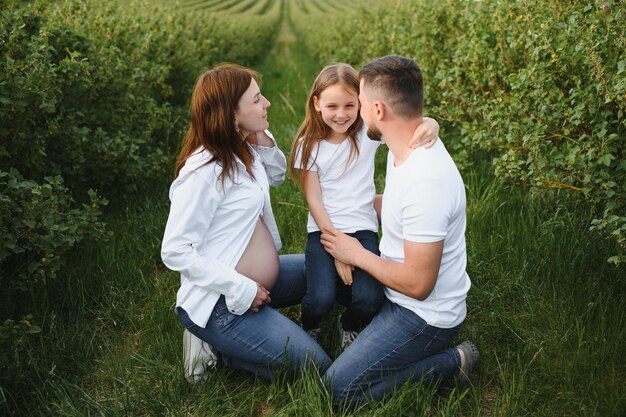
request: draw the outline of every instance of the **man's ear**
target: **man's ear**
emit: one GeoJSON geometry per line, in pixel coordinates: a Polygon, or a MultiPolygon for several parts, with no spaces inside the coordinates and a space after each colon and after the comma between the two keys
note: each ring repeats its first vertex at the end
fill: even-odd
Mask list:
{"type": "Polygon", "coordinates": [[[373,105],[376,111],[376,115],[375,113],[376,120],[381,120],[385,118],[387,114],[388,109],[386,107],[385,103],[384,103],[380,101],[375,101],[374,100],[373,105]]]}

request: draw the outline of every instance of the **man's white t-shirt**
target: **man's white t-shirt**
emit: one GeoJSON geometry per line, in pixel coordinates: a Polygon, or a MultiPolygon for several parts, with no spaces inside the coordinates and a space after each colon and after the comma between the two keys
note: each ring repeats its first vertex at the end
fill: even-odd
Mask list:
{"type": "MultiPolygon", "coordinates": [[[[313,148],[307,167],[311,171],[317,172],[319,179],[324,207],[334,227],[338,230],[345,233],[351,233],[362,230],[378,231],[378,221],[374,206],[375,191],[374,178],[374,160],[376,151],[381,142],[370,140],[366,134],[366,128],[361,128],[357,135],[359,150],[358,158],[353,155],[350,161],[350,142],[348,138],[339,144],[333,144],[321,139],[313,148]]],[[[320,230],[309,211],[307,229],[308,233],[320,230]]],[[[296,168],[302,167],[301,158],[301,146],[297,150],[294,164],[296,168]]]]}
{"type": "Polygon", "coordinates": [[[471,284],[469,277],[466,272],[466,246],[465,241],[466,211],[466,198],[464,185],[460,173],[440,139],[431,149],[418,148],[412,151],[409,157],[399,166],[394,166],[393,154],[389,152],[387,164],[386,184],[383,196],[382,213],[382,236],[380,247],[381,257],[399,262],[404,262],[404,240],[422,243],[430,243],[444,240],[443,252],[438,277],[433,290],[427,299],[420,301],[388,288],[384,289],[389,300],[415,312],[430,325],[442,328],[451,328],[461,323],[466,315],[466,296],[471,284]]]}

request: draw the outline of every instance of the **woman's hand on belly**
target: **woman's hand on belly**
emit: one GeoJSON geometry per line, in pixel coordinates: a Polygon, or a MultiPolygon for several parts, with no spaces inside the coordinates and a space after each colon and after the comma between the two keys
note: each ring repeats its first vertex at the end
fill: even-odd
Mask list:
{"type": "Polygon", "coordinates": [[[251,305],[250,310],[254,312],[258,312],[261,307],[265,304],[271,302],[271,299],[269,295],[269,291],[263,287],[260,283],[257,283],[257,293],[251,305]]]}

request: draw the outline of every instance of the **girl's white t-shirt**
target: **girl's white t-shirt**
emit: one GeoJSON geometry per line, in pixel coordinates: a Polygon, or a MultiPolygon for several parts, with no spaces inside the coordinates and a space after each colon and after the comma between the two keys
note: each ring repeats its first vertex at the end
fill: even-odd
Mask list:
{"type": "MultiPolygon", "coordinates": [[[[372,140],[367,136],[365,126],[358,131],[357,138],[359,146],[358,158],[353,155],[350,161],[350,142],[348,138],[339,144],[333,144],[321,139],[314,147],[307,165],[308,170],[317,172],[319,179],[324,206],[333,225],[338,230],[345,233],[351,233],[362,230],[378,231],[378,221],[374,206],[375,191],[374,178],[374,160],[377,148],[382,143],[372,140]]],[[[320,230],[309,211],[307,226],[308,233],[320,230]]],[[[295,168],[302,168],[301,155],[301,147],[297,147],[295,162],[295,168]]]]}

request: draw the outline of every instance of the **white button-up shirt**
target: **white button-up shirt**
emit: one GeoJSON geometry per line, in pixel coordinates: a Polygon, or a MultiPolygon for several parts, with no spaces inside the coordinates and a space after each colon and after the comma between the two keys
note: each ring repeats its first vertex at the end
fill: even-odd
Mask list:
{"type": "Polygon", "coordinates": [[[251,146],[254,159],[252,169],[255,179],[249,176],[242,162],[238,160],[238,172],[231,179],[226,177],[223,187],[220,178],[221,166],[215,162],[206,164],[213,154],[204,149],[198,149],[187,161],[170,187],[169,197],[172,203],[162,243],[161,256],[164,263],[168,268],[181,273],[181,285],[177,293],[176,305],[182,307],[197,326],[205,326],[220,295],[224,295],[227,306],[232,313],[240,315],[248,310],[257,292],[256,282],[237,272],[235,268],[249,242],[259,218],[262,217],[273,239],[277,251],[281,249],[281,242],[270,204],[269,185],[279,185],[285,180],[286,159],[270,133],[266,131],[274,143],[273,147],[251,146]]]}

